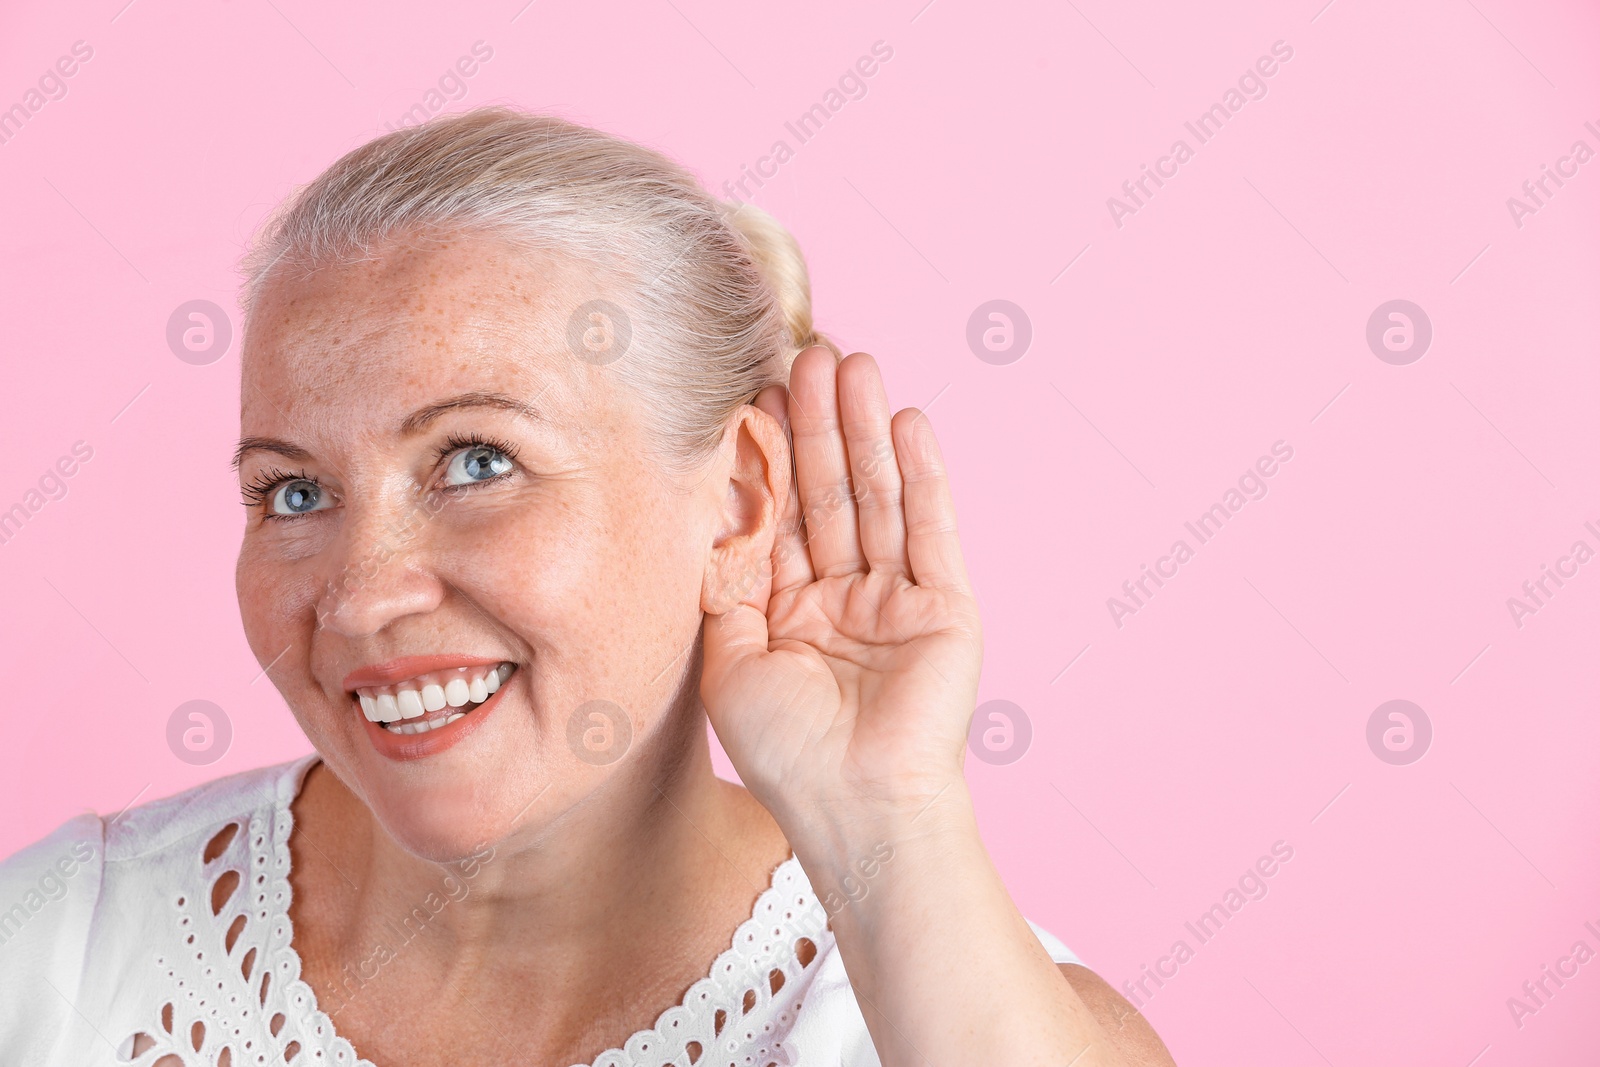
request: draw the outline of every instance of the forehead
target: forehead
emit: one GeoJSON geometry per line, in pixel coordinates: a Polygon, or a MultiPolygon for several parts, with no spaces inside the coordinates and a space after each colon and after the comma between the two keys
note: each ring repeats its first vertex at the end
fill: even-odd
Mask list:
{"type": "Polygon", "coordinates": [[[517,246],[488,234],[404,238],[379,247],[361,258],[322,266],[309,272],[293,267],[276,270],[266,281],[251,310],[242,347],[246,413],[252,391],[264,390],[301,405],[311,398],[342,405],[358,394],[364,403],[427,401],[447,391],[493,388],[512,393],[572,393],[592,386],[581,361],[572,358],[566,339],[570,311],[607,290],[595,271],[567,255],[517,246]]]}

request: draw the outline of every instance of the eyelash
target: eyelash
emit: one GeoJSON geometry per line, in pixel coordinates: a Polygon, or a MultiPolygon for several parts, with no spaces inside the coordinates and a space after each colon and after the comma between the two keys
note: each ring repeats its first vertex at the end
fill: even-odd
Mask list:
{"type": "Polygon", "coordinates": [[[303,470],[297,473],[286,473],[274,467],[258,476],[255,480],[241,487],[244,506],[252,508],[260,507],[274,490],[286,482],[300,480],[313,481],[305,475],[303,470]]]}
{"type": "MultiPolygon", "coordinates": [[[[261,508],[275,490],[287,482],[305,480],[321,487],[321,483],[308,476],[303,469],[297,472],[286,472],[274,467],[241,488],[243,503],[250,508],[261,508]]],[[[463,449],[483,448],[498,452],[514,463],[518,457],[516,447],[495,437],[472,433],[450,435],[435,453],[435,465],[463,449]]],[[[443,492],[450,493],[474,488],[501,480],[514,472],[508,471],[489,479],[468,485],[442,487],[443,492]]],[[[275,520],[297,520],[307,515],[284,515],[266,514],[264,518],[275,520]]]]}
{"type": "MultiPolygon", "coordinates": [[[[517,460],[517,449],[507,442],[490,436],[481,435],[475,432],[470,432],[465,434],[451,434],[435,453],[436,464],[458,451],[469,448],[484,448],[501,453],[514,462],[517,460]]],[[[487,481],[497,480],[505,475],[500,475],[487,481]]],[[[466,485],[446,488],[466,488],[466,485]]],[[[488,484],[488,481],[475,484],[488,484]]]]}

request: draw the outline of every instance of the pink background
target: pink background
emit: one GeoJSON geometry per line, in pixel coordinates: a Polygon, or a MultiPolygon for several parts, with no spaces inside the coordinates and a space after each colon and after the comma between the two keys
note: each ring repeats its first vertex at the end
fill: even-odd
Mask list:
{"type": "Polygon", "coordinates": [[[1505,602],[1580,539],[1600,550],[1596,344],[1600,159],[1589,162],[1519,227],[1505,202],[1600,124],[1599,18],[1591,4],[1497,0],[1167,5],[809,4],[780,17],[745,4],[654,0],[618,10],[556,1],[412,5],[98,0],[0,13],[0,107],[16,102],[79,39],[94,55],[0,150],[0,318],[5,328],[0,510],[15,504],[80,439],[94,454],[0,551],[6,674],[28,698],[8,712],[0,765],[0,855],[15,850],[87,805],[108,813],[218,775],[293,757],[308,746],[242,640],[231,578],[241,521],[227,460],[237,431],[237,345],[207,367],[180,362],[164,339],[169,314],[192,298],[234,307],[234,260],[269,205],[402,115],[479,39],[494,51],[450,109],[503,101],[557,112],[668,150],[717,188],[759,157],[879,39],[894,55],[753,198],[791,227],[810,256],[819,324],[884,363],[894,404],[929,407],[952,467],[964,538],[988,629],[982,699],[1014,700],[1032,721],[1032,746],[1009,766],[968,761],[987,837],[1021,907],[1119,987],[1185,938],[1196,953],[1146,1004],[1179,1063],[1543,1065],[1592,1056],[1600,1008],[1600,959],[1517,1026],[1506,1000],[1600,925],[1596,687],[1600,560],[1592,560],[1518,627],[1505,602]],[[1280,439],[1295,450],[1267,486],[1119,629],[1105,604],[1280,439]],[[232,720],[232,747],[209,767],[180,763],[166,746],[167,716],[190,699],[214,700],[232,720]],[[1380,362],[1364,338],[1369,314],[1392,298],[1417,302],[1433,322],[1432,347],[1409,366],[1380,362]],[[1032,321],[1032,347],[1007,366],[980,361],[965,341],[969,315],[993,298],[1014,301],[1032,321]],[[1367,747],[1367,718],[1388,699],[1416,701],[1434,727],[1424,759],[1390,766],[1367,747]],[[1280,839],[1295,855],[1208,945],[1185,930],[1280,839]],[[1183,129],[1281,39],[1294,54],[1207,145],[1183,129]],[[1196,154],[1119,229],[1106,202],[1182,136],[1196,154]]]}

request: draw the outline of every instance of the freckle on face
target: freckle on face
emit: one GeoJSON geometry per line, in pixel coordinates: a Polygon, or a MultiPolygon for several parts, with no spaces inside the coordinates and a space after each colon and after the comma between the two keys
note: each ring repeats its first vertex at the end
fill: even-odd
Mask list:
{"type": "MultiPolygon", "coordinates": [[[[717,503],[714,493],[670,487],[643,435],[640,401],[606,369],[571,357],[564,334],[569,310],[592,298],[626,299],[565,259],[533,255],[485,238],[432,247],[379,249],[369,260],[270,281],[246,325],[242,433],[283,438],[311,451],[307,475],[331,487],[338,506],[282,526],[252,517],[240,554],[237,583],[247,636],[263,664],[284,653],[269,673],[316,748],[395,836],[421,853],[442,854],[495,837],[546,783],[551,795],[537,809],[559,813],[609,773],[573,759],[564,741],[569,713],[589,700],[607,699],[629,711],[639,745],[659,720],[687,661],[681,654],[699,627],[699,595],[717,503]],[[399,770],[375,751],[340,682],[351,669],[397,657],[433,652],[511,659],[522,676],[492,716],[462,743],[399,770]],[[433,453],[448,433],[475,431],[509,441],[526,476],[456,496],[401,543],[391,534],[415,508],[414,488],[437,474],[433,453]],[[533,403],[544,416],[536,426],[509,414],[479,410],[447,414],[412,440],[397,435],[404,416],[437,400],[473,391],[499,391],[533,403]],[[329,588],[347,568],[375,558],[387,560],[316,625],[329,588]]],[[[246,460],[245,478],[276,459],[246,460]]]]}

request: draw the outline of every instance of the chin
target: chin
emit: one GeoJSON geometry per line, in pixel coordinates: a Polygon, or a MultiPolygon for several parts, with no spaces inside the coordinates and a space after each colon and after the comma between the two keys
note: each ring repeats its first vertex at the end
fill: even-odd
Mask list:
{"type": "Polygon", "coordinates": [[[418,858],[441,863],[453,862],[493,846],[500,846],[514,833],[525,839],[536,838],[553,821],[551,812],[560,810],[562,802],[548,775],[538,772],[544,760],[518,759],[518,769],[474,767],[457,774],[418,777],[383,774],[383,780],[362,782],[365,801],[376,822],[396,845],[418,858]]]}
{"type": "Polygon", "coordinates": [[[436,809],[422,810],[408,805],[397,809],[375,812],[375,816],[389,837],[410,855],[435,863],[453,864],[474,855],[480,855],[495,848],[504,837],[499,832],[506,820],[481,819],[476,822],[449,817],[436,809]]]}
{"type": "Polygon", "coordinates": [[[390,725],[431,722],[439,724],[419,732],[388,729],[382,719],[367,717],[354,693],[350,716],[316,724],[316,734],[306,731],[335,773],[366,807],[394,844],[418,858],[441,863],[456,862],[497,844],[515,831],[537,834],[540,823],[549,823],[557,788],[543,795],[560,773],[571,774],[570,757],[563,742],[531,727],[533,713],[522,670],[512,668],[495,692],[483,699],[424,713],[390,725]],[[543,751],[552,742],[561,751],[543,751]]]}
{"type": "Polygon", "coordinates": [[[441,774],[403,775],[380,771],[382,781],[364,783],[367,804],[376,822],[396,845],[418,858],[447,864],[488,848],[502,845],[514,835],[523,840],[536,840],[554,819],[552,814],[574,798],[560,795],[577,787],[577,782],[552,782],[548,770],[555,762],[520,752],[515,767],[482,764],[458,765],[441,774]]]}

